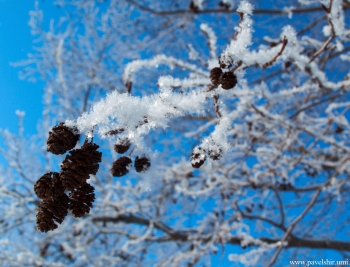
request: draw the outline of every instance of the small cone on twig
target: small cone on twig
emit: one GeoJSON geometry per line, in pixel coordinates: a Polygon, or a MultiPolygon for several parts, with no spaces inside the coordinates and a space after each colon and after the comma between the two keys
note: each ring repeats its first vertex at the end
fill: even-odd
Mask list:
{"type": "Polygon", "coordinates": [[[132,161],[129,157],[126,157],[124,156],[115,161],[112,166],[111,170],[111,174],[114,176],[120,177],[126,175],[129,171],[132,161]]]}
{"type": "Polygon", "coordinates": [[[130,148],[131,144],[129,139],[127,138],[119,138],[117,142],[114,146],[114,149],[117,153],[122,154],[124,153],[130,148]]]}
{"type": "Polygon", "coordinates": [[[95,200],[94,187],[87,183],[84,183],[84,184],[75,190],[70,193],[69,197],[71,198],[70,201],[69,208],[72,212],[75,218],[76,217],[81,217],[90,212],[90,208],[92,208],[92,204],[95,200]]]}
{"type": "Polygon", "coordinates": [[[200,168],[204,163],[206,159],[205,150],[200,147],[196,147],[193,151],[191,157],[191,164],[193,168],[200,168]]]}
{"type": "Polygon", "coordinates": [[[79,139],[79,135],[74,133],[74,128],[73,130],[64,125],[64,123],[60,123],[60,125],[56,126],[55,125],[49,133],[49,136],[47,142],[47,151],[49,151],[54,154],[63,154],[67,152],[69,150],[74,148],[77,143],[79,139]]]}
{"type": "Polygon", "coordinates": [[[96,174],[99,168],[99,161],[101,163],[102,153],[96,150],[100,147],[92,142],[85,142],[81,148],[70,151],[70,155],[67,155],[63,161],[61,167],[62,173],[61,171],[60,176],[63,186],[71,191],[80,186],[88,180],[90,174],[96,174]]]}
{"type": "Polygon", "coordinates": [[[62,223],[68,212],[69,198],[64,194],[54,200],[46,199],[41,202],[38,207],[38,211],[36,216],[37,226],[38,230],[45,232],[56,229],[57,227],[55,221],[60,224],[62,223]]]}
{"type": "Polygon", "coordinates": [[[223,74],[221,78],[221,84],[223,89],[228,90],[234,87],[237,83],[237,78],[235,74],[233,72],[229,71],[223,74]]]}
{"type": "Polygon", "coordinates": [[[59,174],[55,172],[50,172],[43,175],[43,176],[38,179],[34,185],[34,191],[38,197],[39,198],[41,199],[50,198],[53,196],[52,183],[52,176],[56,176],[59,174]]]}
{"type": "Polygon", "coordinates": [[[195,13],[199,11],[199,7],[197,5],[194,1],[191,1],[189,7],[190,10],[195,13]]]}
{"type": "Polygon", "coordinates": [[[44,199],[49,199],[53,198],[53,199],[57,198],[63,194],[64,194],[65,189],[63,186],[59,176],[59,173],[55,172],[50,172],[45,174],[40,178],[38,179],[34,186],[34,191],[39,198],[44,199]]]}
{"type": "Polygon", "coordinates": [[[220,78],[222,74],[222,72],[221,68],[217,67],[213,68],[210,72],[210,76],[211,82],[215,85],[219,84],[220,82],[220,78]]]}
{"type": "Polygon", "coordinates": [[[231,4],[227,2],[221,1],[219,2],[219,6],[220,6],[226,9],[227,10],[229,10],[231,6],[231,4]]]}
{"type": "Polygon", "coordinates": [[[59,175],[59,173],[55,173],[55,174],[52,180],[52,187],[53,197],[54,199],[58,199],[61,195],[63,195],[65,191],[65,188],[62,183],[61,179],[59,175]]]}
{"type": "Polygon", "coordinates": [[[148,170],[151,165],[151,164],[148,158],[145,156],[140,157],[140,158],[137,156],[134,163],[134,166],[137,172],[143,172],[148,170]]]}

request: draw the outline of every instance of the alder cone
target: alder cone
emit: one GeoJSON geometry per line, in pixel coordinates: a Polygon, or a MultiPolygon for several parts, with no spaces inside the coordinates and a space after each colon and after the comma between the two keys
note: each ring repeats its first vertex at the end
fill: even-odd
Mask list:
{"type": "Polygon", "coordinates": [[[102,153],[96,150],[100,147],[93,143],[85,141],[85,142],[81,148],[70,151],[70,155],[67,155],[63,161],[61,167],[62,172],[60,173],[60,177],[63,185],[66,189],[73,190],[84,184],[89,177],[90,174],[96,174],[99,168],[99,162],[101,162],[102,157],[102,153]]]}
{"type": "Polygon", "coordinates": [[[55,174],[52,180],[52,186],[53,198],[56,199],[57,199],[64,194],[65,190],[65,188],[62,183],[61,179],[59,175],[59,173],[55,173],[55,174]]]}
{"type": "Polygon", "coordinates": [[[228,3],[226,3],[222,1],[220,1],[219,6],[223,7],[227,10],[230,10],[228,9],[232,6],[228,3]]]}
{"type": "Polygon", "coordinates": [[[65,189],[62,184],[59,174],[60,173],[54,172],[50,172],[45,174],[40,178],[38,179],[34,186],[34,191],[39,198],[44,199],[57,198],[63,194],[64,194],[65,189]]]}
{"type": "Polygon", "coordinates": [[[69,208],[72,212],[75,218],[76,217],[81,217],[90,212],[90,208],[92,208],[92,204],[95,200],[94,187],[87,183],[84,183],[84,184],[75,190],[71,192],[69,196],[70,198],[69,208]]]}
{"type": "Polygon", "coordinates": [[[195,149],[191,156],[191,164],[193,168],[200,168],[204,163],[206,159],[205,150],[200,147],[199,147],[195,149]]]}
{"type": "Polygon", "coordinates": [[[126,175],[129,171],[130,165],[132,164],[132,160],[128,157],[124,157],[126,156],[120,158],[114,162],[111,169],[111,173],[113,176],[120,177],[126,175]]]}
{"type": "Polygon", "coordinates": [[[129,139],[127,138],[120,138],[114,146],[114,149],[117,153],[122,154],[124,153],[130,148],[131,144],[129,139]]]}
{"type": "Polygon", "coordinates": [[[54,200],[46,199],[41,202],[38,207],[38,211],[36,217],[36,221],[38,230],[42,232],[47,232],[53,230],[57,228],[55,221],[60,224],[61,224],[68,213],[69,198],[64,194],[54,200]]]}
{"type": "Polygon", "coordinates": [[[189,7],[190,10],[195,13],[199,11],[199,10],[198,6],[193,2],[195,1],[191,1],[189,7]]]}
{"type": "Polygon", "coordinates": [[[77,143],[79,139],[79,135],[72,132],[72,130],[65,126],[64,123],[60,123],[60,125],[56,126],[55,125],[49,133],[49,136],[47,142],[47,151],[49,151],[54,154],[63,154],[67,152],[69,150],[74,148],[77,143]]]}
{"type": "Polygon", "coordinates": [[[213,68],[210,72],[210,78],[212,83],[215,84],[215,85],[220,83],[220,78],[222,74],[222,72],[221,68],[217,67],[213,68]]]}
{"type": "Polygon", "coordinates": [[[233,72],[229,71],[229,72],[224,73],[221,78],[221,84],[223,89],[227,90],[231,89],[236,86],[237,82],[237,78],[235,74],[233,72]]]}
{"type": "Polygon", "coordinates": [[[52,183],[52,177],[58,176],[59,174],[55,172],[50,172],[43,175],[43,176],[38,179],[34,185],[34,191],[38,197],[39,198],[41,199],[50,198],[53,196],[52,183]]]}
{"type": "Polygon", "coordinates": [[[57,226],[54,221],[52,215],[47,208],[39,206],[38,209],[37,216],[36,214],[36,219],[37,229],[42,232],[47,232],[51,230],[53,230],[57,228],[57,226]]]}
{"type": "Polygon", "coordinates": [[[143,172],[148,170],[151,165],[150,161],[149,160],[146,156],[141,156],[143,157],[136,157],[134,164],[134,166],[137,172],[143,172]]]}

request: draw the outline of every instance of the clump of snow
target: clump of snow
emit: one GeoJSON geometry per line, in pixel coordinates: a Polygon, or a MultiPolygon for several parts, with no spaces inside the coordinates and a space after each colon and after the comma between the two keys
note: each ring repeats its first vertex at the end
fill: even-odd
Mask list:
{"type": "Polygon", "coordinates": [[[186,93],[177,93],[168,87],[161,87],[160,92],[150,96],[142,97],[133,96],[126,93],[122,94],[116,91],[112,92],[105,98],[94,104],[89,112],[83,113],[76,121],[68,120],[64,123],[69,127],[76,126],[80,133],[91,133],[92,129],[96,127],[95,131],[102,137],[106,137],[106,133],[117,129],[121,129],[135,142],[141,145],[141,141],[140,136],[148,133],[153,129],[158,127],[167,128],[170,118],[184,116],[190,114],[200,114],[204,112],[206,98],[208,93],[200,89],[191,91],[186,93]],[[144,122],[147,117],[147,123],[144,122]]]}
{"type": "Polygon", "coordinates": [[[345,32],[345,28],[344,15],[342,5],[342,0],[333,0],[333,1],[330,14],[330,18],[331,18],[334,30],[336,36],[343,36],[346,31],[345,32]]]}
{"type": "Polygon", "coordinates": [[[237,10],[237,12],[241,12],[247,14],[252,15],[253,11],[253,7],[252,4],[251,4],[247,1],[242,1],[239,6],[237,10]]]}
{"type": "Polygon", "coordinates": [[[248,46],[252,45],[252,31],[253,33],[252,26],[253,22],[250,16],[253,11],[253,7],[250,3],[246,1],[242,1],[238,7],[237,12],[243,13],[243,18],[238,27],[235,28],[238,33],[235,39],[231,41],[231,42],[226,49],[222,54],[220,58],[226,65],[230,65],[233,61],[237,61],[242,60],[248,51],[248,46]]]}
{"type": "Polygon", "coordinates": [[[288,25],[284,26],[286,27],[283,27],[281,35],[281,37],[282,41],[285,36],[287,40],[288,40],[289,45],[290,44],[294,43],[297,39],[297,34],[295,30],[292,26],[288,25]]]}
{"type": "Polygon", "coordinates": [[[291,7],[285,7],[283,8],[284,12],[288,14],[288,18],[291,19],[292,19],[293,15],[293,10],[296,8],[293,6],[289,6],[291,7]]]}

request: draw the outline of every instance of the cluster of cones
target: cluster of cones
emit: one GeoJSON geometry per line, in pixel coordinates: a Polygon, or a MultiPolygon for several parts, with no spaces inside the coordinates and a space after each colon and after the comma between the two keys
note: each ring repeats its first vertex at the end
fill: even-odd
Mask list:
{"type": "Polygon", "coordinates": [[[81,148],[77,149],[73,149],[79,140],[79,135],[62,123],[58,126],[53,127],[52,132],[49,132],[49,137],[47,141],[47,149],[54,154],[63,154],[70,150],[70,153],[65,158],[62,163],[60,173],[54,172],[50,172],[45,174],[35,183],[34,188],[35,193],[43,201],[39,204],[36,218],[38,230],[45,232],[56,229],[58,225],[54,222],[61,224],[68,213],[69,209],[75,217],[81,217],[88,213],[95,199],[94,187],[87,183],[90,174],[96,174],[99,168],[98,162],[101,162],[102,153],[97,151],[100,146],[86,140],[81,148]],[[66,194],[66,190],[70,191],[69,195],[66,194]]]}
{"type": "MultiPolygon", "coordinates": [[[[132,165],[132,161],[131,158],[126,156],[122,156],[114,162],[111,169],[111,173],[113,176],[120,177],[126,175],[129,171],[132,165]]],[[[144,155],[140,157],[136,157],[134,162],[134,166],[137,172],[143,172],[148,170],[151,165],[151,164],[148,157],[144,155]]],[[[117,153],[122,154],[128,151],[131,145],[130,139],[126,138],[119,138],[117,142],[114,147],[114,149],[117,153]]]]}
{"type": "Polygon", "coordinates": [[[219,57],[219,63],[220,67],[216,67],[211,70],[210,73],[210,78],[213,85],[217,86],[221,84],[221,87],[226,90],[227,90],[231,89],[235,87],[237,83],[237,77],[232,70],[229,69],[231,65],[227,65],[221,61],[219,57]]]}
{"type": "Polygon", "coordinates": [[[207,156],[213,160],[218,160],[222,157],[221,153],[222,153],[221,147],[220,149],[218,146],[214,146],[208,151],[207,151],[201,147],[195,147],[191,155],[191,164],[193,168],[200,168],[204,163],[207,157],[207,156]]]}

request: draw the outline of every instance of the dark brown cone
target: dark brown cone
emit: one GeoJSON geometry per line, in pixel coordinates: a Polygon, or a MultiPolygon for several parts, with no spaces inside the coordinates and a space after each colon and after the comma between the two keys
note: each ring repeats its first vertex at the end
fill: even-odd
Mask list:
{"type": "Polygon", "coordinates": [[[49,151],[54,154],[63,154],[69,150],[75,147],[79,139],[79,135],[72,132],[72,130],[65,126],[64,123],[60,123],[60,125],[58,126],[54,126],[52,129],[52,133],[50,130],[49,135],[47,142],[47,151],[49,151]]]}
{"type": "Polygon", "coordinates": [[[225,73],[224,73],[221,78],[221,84],[223,89],[228,90],[234,87],[237,83],[237,78],[235,74],[230,71],[225,73]]]}
{"type": "Polygon", "coordinates": [[[41,202],[38,207],[38,211],[36,216],[37,220],[37,226],[39,231],[46,232],[57,228],[55,221],[61,224],[66,216],[68,212],[69,199],[67,195],[63,194],[53,201],[46,199],[41,202]]]}
{"type": "Polygon", "coordinates": [[[191,2],[189,6],[189,9],[195,13],[199,11],[199,9],[197,5],[192,1],[191,2]]]}
{"type": "Polygon", "coordinates": [[[52,182],[52,176],[56,176],[59,174],[54,172],[51,172],[44,174],[42,177],[37,180],[34,186],[34,191],[38,197],[42,199],[49,198],[53,197],[52,182]]]}
{"type": "Polygon", "coordinates": [[[221,75],[222,75],[222,71],[221,68],[216,67],[214,68],[210,71],[210,77],[211,81],[214,85],[219,84],[221,75]]]}
{"type": "Polygon", "coordinates": [[[220,0],[219,6],[223,7],[227,10],[229,10],[229,9],[231,5],[229,3],[225,3],[221,1],[220,0]]]}
{"type": "Polygon", "coordinates": [[[132,160],[128,157],[121,157],[113,163],[111,170],[111,173],[113,176],[120,177],[128,173],[129,172],[129,168],[132,163],[132,160]]]}
{"type": "Polygon", "coordinates": [[[62,182],[60,178],[59,173],[55,173],[55,174],[52,180],[52,187],[53,197],[54,199],[58,199],[61,195],[63,195],[65,191],[65,187],[63,187],[62,182]]]}
{"type": "Polygon", "coordinates": [[[137,172],[143,172],[148,170],[151,165],[150,161],[149,160],[146,156],[141,156],[143,157],[136,157],[134,164],[134,166],[137,172]]]}
{"type": "Polygon", "coordinates": [[[192,153],[191,158],[191,163],[193,168],[200,168],[204,163],[206,159],[205,150],[200,147],[196,150],[196,151],[192,153]]]}
{"type": "Polygon", "coordinates": [[[79,149],[75,149],[70,152],[63,161],[61,166],[61,170],[60,176],[63,186],[71,191],[80,186],[88,180],[90,174],[96,174],[99,168],[98,162],[101,162],[102,153],[96,150],[100,147],[94,143],[90,143],[86,141],[83,146],[79,149]]]}
{"type": "Polygon", "coordinates": [[[124,153],[130,148],[131,144],[129,139],[127,138],[119,138],[117,142],[114,146],[114,149],[117,153],[122,154],[124,153]]]}
{"type": "Polygon", "coordinates": [[[69,208],[72,212],[75,218],[76,217],[81,217],[90,212],[90,208],[92,208],[92,204],[95,200],[94,187],[87,183],[84,183],[84,184],[75,190],[70,193],[69,197],[71,198],[69,206],[69,208]]]}
{"type": "Polygon", "coordinates": [[[53,230],[57,228],[57,225],[55,224],[51,213],[44,207],[39,206],[38,209],[37,216],[36,214],[36,219],[37,229],[42,232],[47,232],[51,230],[53,230]]]}

